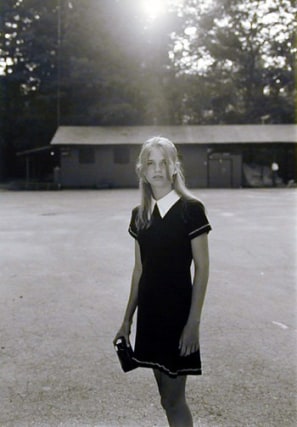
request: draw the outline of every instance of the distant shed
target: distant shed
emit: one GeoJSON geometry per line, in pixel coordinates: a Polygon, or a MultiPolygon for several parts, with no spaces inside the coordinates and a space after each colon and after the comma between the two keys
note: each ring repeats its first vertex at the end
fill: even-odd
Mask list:
{"type": "Polygon", "coordinates": [[[186,182],[189,187],[236,188],[249,184],[247,179],[244,175],[243,165],[256,165],[264,170],[270,170],[271,162],[277,162],[279,166],[279,173],[284,183],[296,179],[296,159],[297,125],[224,125],[202,126],[162,126],[106,127],[64,126],[59,127],[51,142],[52,147],[59,147],[60,153],[60,178],[62,187],[67,188],[123,188],[134,187],[138,185],[135,170],[135,165],[142,143],[149,138],[157,135],[167,137],[176,144],[186,173],[186,182]]]}

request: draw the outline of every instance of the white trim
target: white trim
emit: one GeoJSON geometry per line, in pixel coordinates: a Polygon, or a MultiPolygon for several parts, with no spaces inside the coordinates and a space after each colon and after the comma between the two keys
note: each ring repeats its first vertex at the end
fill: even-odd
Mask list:
{"type": "Polygon", "coordinates": [[[201,230],[210,226],[210,225],[208,222],[207,224],[203,226],[196,229],[189,233],[189,237],[190,236],[195,233],[201,230]]]}
{"type": "Polygon", "coordinates": [[[170,375],[176,376],[182,373],[193,372],[202,372],[201,366],[200,368],[195,368],[179,369],[178,371],[174,372],[171,371],[163,365],[160,364],[156,362],[149,362],[140,360],[133,356],[133,360],[139,364],[148,365],[147,367],[157,367],[164,370],[165,371],[170,375]]]}

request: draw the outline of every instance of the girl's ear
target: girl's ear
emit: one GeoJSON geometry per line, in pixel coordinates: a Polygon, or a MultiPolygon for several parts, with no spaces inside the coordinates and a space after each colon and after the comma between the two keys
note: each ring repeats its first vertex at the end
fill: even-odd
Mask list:
{"type": "Polygon", "coordinates": [[[176,168],[174,168],[171,180],[171,182],[174,182],[177,175],[177,171],[176,168]]]}

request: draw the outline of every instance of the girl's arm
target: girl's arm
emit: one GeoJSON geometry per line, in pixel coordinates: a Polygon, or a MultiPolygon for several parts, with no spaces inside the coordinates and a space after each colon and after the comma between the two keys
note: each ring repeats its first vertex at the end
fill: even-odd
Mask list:
{"type": "Polygon", "coordinates": [[[200,321],[209,275],[209,262],[208,239],[207,234],[205,233],[199,236],[198,236],[191,241],[193,259],[194,263],[194,275],[191,305],[188,319],[181,336],[180,341],[180,353],[182,356],[186,356],[198,350],[199,348],[199,331],[200,321]]]}
{"type": "Polygon", "coordinates": [[[140,252],[140,248],[138,243],[135,239],[135,259],[131,283],[130,293],[123,321],[121,326],[115,337],[113,342],[115,343],[119,337],[124,337],[128,345],[129,343],[129,338],[133,316],[137,307],[138,303],[138,288],[139,282],[142,272],[142,265],[140,252]]]}

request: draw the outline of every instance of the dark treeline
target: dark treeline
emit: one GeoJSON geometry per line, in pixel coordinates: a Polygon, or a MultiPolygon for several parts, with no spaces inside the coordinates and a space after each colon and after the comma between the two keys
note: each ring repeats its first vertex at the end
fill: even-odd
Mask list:
{"type": "Polygon", "coordinates": [[[294,78],[296,53],[296,7],[291,0],[220,0],[168,0],[166,10],[154,18],[144,11],[144,1],[138,0],[4,0],[0,5],[1,26],[0,30],[1,128],[0,154],[6,165],[5,176],[18,172],[13,169],[15,152],[48,144],[58,125],[128,125],[173,124],[294,123],[296,90],[294,78]]]}

